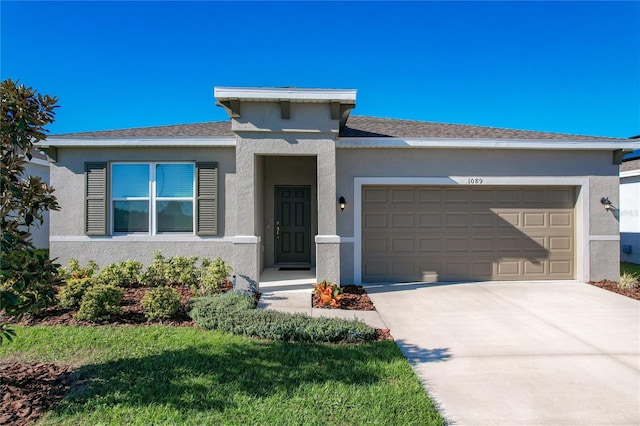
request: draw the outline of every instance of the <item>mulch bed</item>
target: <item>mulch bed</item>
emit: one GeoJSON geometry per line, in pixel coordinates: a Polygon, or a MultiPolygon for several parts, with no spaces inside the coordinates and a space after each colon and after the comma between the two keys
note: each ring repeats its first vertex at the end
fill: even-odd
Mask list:
{"type": "Polygon", "coordinates": [[[618,287],[618,283],[613,281],[607,280],[602,280],[595,282],[591,281],[589,284],[617,293],[621,294],[628,297],[638,300],[640,300],[640,288],[626,289],[622,289],[618,287]]]}
{"type": "Polygon", "coordinates": [[[47,410],[51,405],[60,402],[71,386],[73,367],[47,363],[34,362],[30,363],[23,363],[15,362],[7,364],[0,364],[0,395],[2,395],[0,402],[0,425],[14,425],[19,426],[31,424],[47,410]]]}
{"type": "MultiPolygon", "coordinates": [[[[342,297],[338,302],[339,306],[336,307],[325,305],[320,301],[320,295],[316,294],[311,294],[311,307],[323,309],[344,309],[354,311],[374,311],[377,309],[367,294],[367,292],[362,286],[352,285],[342,285],[342,297]]],[[[388,340],[394,340],[391,331],[387,328],[376,328],[376,333],[377,341],[388,340]]]]}
{"type": "MultiPolygon", "coordinates": [[[[320,296],[316,294],[312,294],[312,308],[331,309],[356,310],[367,311],[376,311],[375,307],[373,303],[362,286],[350,285],[346,285],[341,287],[343,290],[342,297],[338,302],[340,306],[336,307],[328,306],[321,303],[320,296]]],[[[377,338],[376,341],[390,340],[394,340],[389,329],[375,329],[377,338]]]]}
{"type": "MultiPolygon", "coordinates": [[[[124,296],[121,306],[121,313],[113,316],[108,320],[95,323],[93,322],[81,321],[74,318],[75,311],[69,311],[60,309],[55,306],[44,309],[38,314],[23,317],[19,322],[11,321],[10,318],[0,315],[0,321],[16,323],[16,324],[29,326],[36,325],[79,325],[88,326],[111,325],[147,325],[158,324],[158,322],[149,322],[144,315],[140,302],[145,293],[152,287],[145,287],[144,286],[123,288],[124,296]]],[[[165,325],[178,326],[186,326],[195,327],[196,325],[188,316],[184,307],[189,299],[194,296],[194,291],[188,287],[178,286],[172,287],[180,293],[183,307],[178,313],[168,320],[161,322],[165,325]]]]}
{"type": "Polygon", "coordinates": [[[338,302],[340,307],[327,306],[321,303],[320,296],[316,294],[312,294],[312,308],[333,309],[356,310],[370,311],[375,310],[375,306],[370,299],[365,290],[362,286],[350,285],[341,286],[343,290],[342,297],[338,302]]]}

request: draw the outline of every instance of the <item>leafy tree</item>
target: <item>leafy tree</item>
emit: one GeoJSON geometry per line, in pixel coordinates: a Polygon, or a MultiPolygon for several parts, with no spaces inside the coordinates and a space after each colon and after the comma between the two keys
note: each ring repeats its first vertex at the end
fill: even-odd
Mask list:
{"type": "MultiPolygon", "coordinates": [[[[38,177],[25,175],[25,166],[28,160],[32,159],[36,143],[46,139],[44,126],[54,121],[57,98],[47,95],[43,96],[30,88],[8,79],[0,82],[1,113],[0,133],[2,148],[2,156],[0,160],[1,223],[0,292],[0,311],[17,318],[27,313],[36,313],[41,309],[52,304],[55,299],[54,285],[61,282],[57,271],[58,265],[51,262],[45,254],[36,250],[31,240],[30,227],[37,224],[42,224],[45,211],[59,209],[53,189],[38,177]]],[[[11,340],[15,333],[6,323],[0,322],[0,344],[6,339],[11,340]]]]}

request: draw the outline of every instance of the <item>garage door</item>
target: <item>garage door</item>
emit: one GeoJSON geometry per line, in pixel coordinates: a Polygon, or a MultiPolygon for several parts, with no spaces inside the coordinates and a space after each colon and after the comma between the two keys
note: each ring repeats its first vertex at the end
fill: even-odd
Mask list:
{"type": "Polygon", "coordinates": [[[404,281],[511,280],[572,279],[575,275],[575,248],[574,221],[575,191],[574,187],[508,187],[362,186],[362,275],[365,282],[404,281]]]}

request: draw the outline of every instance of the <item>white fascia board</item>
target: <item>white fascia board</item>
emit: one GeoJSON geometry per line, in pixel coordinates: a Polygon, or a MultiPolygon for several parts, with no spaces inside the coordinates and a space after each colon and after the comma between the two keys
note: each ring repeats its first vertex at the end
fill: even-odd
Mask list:
{"type": "Polygon", "coordinates": [[[165,137],[159,138],[155,137],[141,138],[88,138],[48,137],[47,140],[36,145],[40,148],[57,147],[236,147],[236,137],[177,137],[169,138],[165,137]]]}
{"type": "Polygon", "coordinates": [[[31,164],[38,165],[48,167],[46,168],[50,167],[50,163],[48,161],[40,159],[34,158],[30,159],[32,160],[26,160],[31,164]]]}
{"type": "Polygon", "coordinates": [[[636,169],[638,170],[633,170],[620,172],[620,178],[626,178],[631,177],[640,176],[640,169],[636,169]]]}
{"type": "Polygon", "coordinates": [[[557,150],[615,150],[620,149],[631,150],[640,149],[640,142],[632,142],[624,140],[579,140],[523,139],[461,139],[395,138],[356,138],[348,137],[339,139],[336,143],[336,148],[448,148],[489,149],[534,149],[557,150]]]}
{"type": "Polygon", "coordinates": [[[353,89],[321,89],[299,88],[254,88],[244,87],[214,87],[214,97],[219,100],[229,100],[234,99],[256,101],[276,101],[285,100],[303,102],[307,102],[338,101],[346,103],[355,103],[357,90],[353,89]]]}

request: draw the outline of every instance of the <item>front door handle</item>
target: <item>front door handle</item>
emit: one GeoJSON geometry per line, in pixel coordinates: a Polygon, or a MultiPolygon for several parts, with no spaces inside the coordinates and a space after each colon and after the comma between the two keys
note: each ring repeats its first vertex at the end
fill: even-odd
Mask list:
{"type": "Polygon", "coordinates": [[[276,222],[276,239],[279,239],[280,235],[280,229],[279,222],[276,222]]]}

